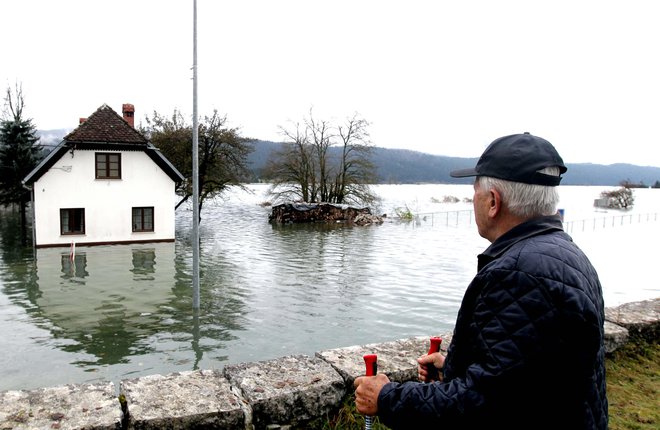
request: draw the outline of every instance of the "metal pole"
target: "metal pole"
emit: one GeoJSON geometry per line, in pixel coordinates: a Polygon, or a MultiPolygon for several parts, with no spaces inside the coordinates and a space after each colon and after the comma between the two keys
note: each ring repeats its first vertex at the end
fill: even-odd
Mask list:
{"type": "Polygon", "coordinates": [[[193,186],[192,190],[193,198],[193,232],[192,236],[193,258],[193,309],[199,309],[200,305],[200,284],[199,273],[200,269],[199,260],[199,185],[198,162],[198,132],[197,85],[197,1],[193,0],[193,97],[192,154],[192,174],[193,186]]]}

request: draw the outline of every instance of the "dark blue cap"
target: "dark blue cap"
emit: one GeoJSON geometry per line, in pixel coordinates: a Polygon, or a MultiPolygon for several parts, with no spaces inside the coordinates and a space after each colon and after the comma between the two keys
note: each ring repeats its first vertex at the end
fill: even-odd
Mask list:
{"type": "Polygon", "coordinates": [[[536,185],[555,186],[559,185],[562,177],[539,173],[538,171],[548,167],[558,167],[562,175],[567,169],[558,153],[552,144],[545,139],[526,133],[516,134],[498,138],[487,147],[474,168],[458,170],[449,173],[453,177],[487,176],[510,181],[536,185]]]}

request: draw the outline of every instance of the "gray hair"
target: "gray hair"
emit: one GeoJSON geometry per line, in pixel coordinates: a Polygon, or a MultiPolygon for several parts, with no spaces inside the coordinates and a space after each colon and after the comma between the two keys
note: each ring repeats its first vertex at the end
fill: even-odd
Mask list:
{"type": "MultiPolygon", "coordinates": [[[[491,177],[483,176],[479,176],[476,180],[479,187],[483,189],[495,189],[501,194],[503,205],[514,215],[524,219],[528,219],[540,216],[554,215],[557,211],[557,205],[559,201],[559,195],[556,186],[551,186],[535,185],[509,181],[491,177]]],[[[559,167],[546,167],[538,172],[554,176],[559,176],[560,172],[559,167]]]]}

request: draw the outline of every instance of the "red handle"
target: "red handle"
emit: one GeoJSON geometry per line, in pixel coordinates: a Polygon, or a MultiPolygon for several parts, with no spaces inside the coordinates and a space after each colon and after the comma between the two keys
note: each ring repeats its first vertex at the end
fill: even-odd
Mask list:
{"type": "Polygon", "coordinates": [[[365,360],[366,372],[366,376],[373,376],[377,374],[377,355],[375,354],[368,354],[363,356],[364,362],[365,360]]]}
{"type": "Polygon", "coordinates": [[[442,341],[442,337],[431,337],[430,340],[430,347],[428,353],[429,354],[435,353],[440,351],[440,346],[442,341]]]}
{"type": "MultiPolygon", "coordinates": [[[[430,337],[430,347],[428,353],[429,354],[435,353],[440,351],[440,347],[442,340],[440,337],[430,337]]],[[[439,375],[438,369],[431,364],[427,364],[426,369],[428,373],[428,377],[432,380],[438,380],[439,375]]]]}

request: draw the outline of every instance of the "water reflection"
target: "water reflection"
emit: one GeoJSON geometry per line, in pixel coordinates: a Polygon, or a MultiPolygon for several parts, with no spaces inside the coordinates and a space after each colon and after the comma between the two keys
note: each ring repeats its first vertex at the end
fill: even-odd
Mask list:
{"type": "MultiPolygon", "coordinates": [[[[33,324],[50,332],[51,338],[48,342],[74,357],[70,363],[87,371],[95,371],[102,367],[129,364],[134,356],[149,361],[153,356],[161,355],[157,360],[170,360],[178,366],[197,370],[205,352],[218,349],[218,343],[235,339],[232,330],[242,330],[240,319],[233,318],[241,313],[242,306],[241,295],[229,295],[221,288],[203,288],[202,299],[204,306],[201,314],[192,312],[190,288],[191,283],[186,249],[177,251],[175,242],[144,245],[125,245],[90,247],[78,247],[72,259],[67,248],[45,248],[36,250],[34,258],[29,258],[21,253],[4,253],[0,273],[3,291],[13,303],[23,308],[33,324]]],[[[226,282],[220,279],[222,272],[205,266],[205,283],[226,282]]],[[[9,237],[7,229],[2,229],[3,242],[9,237]]],[[[161,367],[157,362],[149,367],[161,367]]],[[[13,249],[3,246],[3,250],[13,249]]]]}
{"type": "Polygon", "coordinates": [[[174,274],[174,244],[158,244],[158,258],[169,263],[160,265],[156,271],[156,247],[140,248],[125,246],[78,248],[73,259],[60,248],[37,249],[36,256],[37,287],[40,293],[35,303],[39,316],[46,319],[57,329],[53,331],[56,337],[64,336],[76,342],[65,347],[68,352],[84,352],[95,357],[95,361],[80,362],[81,365],[126,363],[126,357],[136,354],[146,354],[153,349],[139,341],[154,333],[157,326],[161,307],[169,305],[174,274]]]}
{"type": "Polygon", "coordinates": [[[156,257],[154,248],[149,248],[145,249],[132,249],[132,258],[133,266],[130,270],[134,275],[134,281],[153,281],[156,279],[153,275],[155,271],[156,257]]]}
{"type": "Polygon", "coordinates": [[[81,253],[83,254],[73,255],[61,254],[61,271],[62,273],[61,278],[82,284],[84,284],[84,278],[90,274],[86,271],[87,265],[86,253],[81,253]]]}

